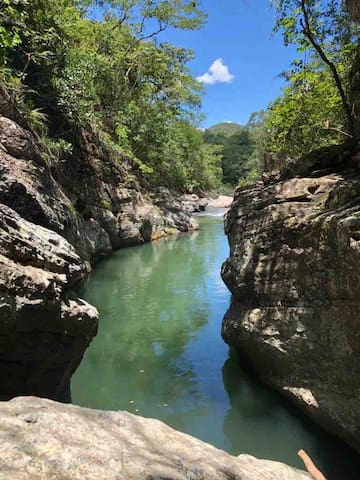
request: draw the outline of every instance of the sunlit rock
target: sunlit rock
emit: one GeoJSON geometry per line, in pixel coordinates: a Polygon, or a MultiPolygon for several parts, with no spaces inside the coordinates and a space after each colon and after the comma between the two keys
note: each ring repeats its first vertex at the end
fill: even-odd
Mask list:
{"type": "Polygon", "coordinates": [[[40,478],[58,478],[64,480],[161,480],[304,480],[310,480],[310,476],[306,473],[277,462],[257,459],[248,455],[232,456],[188,435],[176,431],[157,420],[147,419],[125,412],[97,411],[35,398],[16,398],[10,402],[0,404],[0,418],[2,429],[0,450],[1,454],[0,478],[5,471],[8,478],[15,478],[19,480],[34,480],[40,478]]]}

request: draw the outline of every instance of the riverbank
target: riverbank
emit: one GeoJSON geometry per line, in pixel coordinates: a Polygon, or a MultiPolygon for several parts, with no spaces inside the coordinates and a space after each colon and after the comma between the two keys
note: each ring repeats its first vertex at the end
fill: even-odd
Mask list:
{"type": "MultiPolygon", "coordinates": [[[[46,155],[35,137],[11,120],[1,116],[0,181],[0,245],[1,337],[0,348],[1,398],[5,399],[20,395],[37,395],[66,401],[70,400],[70,378],[80,363],[84,352],[98,331],[98,310],[73,294],[74,285],[89,274],[91,265],[117,248],[147,242],[156,231],[187,231],[196,229],[190,213],[183,210],[181,203],[169,205],[167,195],[160,194],[154,202],[144,193],[126,168],[126,159],[119,163],[84,134],[73,156],[60,162],[46,155]]],[[[107,446],[113,453],[114,441],[107,436],[99,443],[100,424],[108,414],[85,411],[85,415],[95,415],[99,420],[79,428],[81,411],[71,406],[53,404],[54,415],[46,415],[46,400],[25,399],[2,403],[0,417],[4,435],[3,441],[2,470],[16,478],[36,479],[39,471],[67,478],[83,478],[80,467],[72,469],[79,457],[88,478],[95,478],[107,458],[106,478],[117,475],[121,467],[108,461],[107,446]],[[72,457],[68,447],[73,443],[79,445],[80,434],[83,449],[72,457]],[[95,462],[89,459],[88,454],[95,445],[97,454],[95,462]],[[59,436],[60,425],[63,429],[59,436]]],[[[158,474],[172,470],[176,479],[187,473],[178,472],[181,455],[175,455],[162,447],[159,453],[171,467],[167,468],[160,461],[158,474]]],[[[217,467],[214,474],[205,472],[208,478],[229,477],[220,468],[228,470],[231,458],[209,447],[217,467]]],[[[142,468],[141,459],[136,457],[130,477],[128,471],[125,478],[143,478],[138,473],[142,468]]],[[[257,467],[251,464],[247,470],[249,479],[257,479],[257,467]]],[[[121,462],[125,445],[119,440],[119,453],[114,462],[121,462]]],[[[272,464],[269,468],[269,478],[280,468],[272,464]]],[[[141,449],[143,455],[150,454],[152,441],[148,440],[149,450],[141,449]]],[[[199,457],[188,461],[199,469],[199,457]]],[[[114,418],[110,415],[109,430],[114,430],[114,418]]],[[[234,472],[243,467],[236,462],[234,472]]],[[[281,465],[280,470],[288,472],[289,468],[281,465]]],[[[162,446],[164,441],[160,436],[157,443],[162,446]]],[[[121,415],[117,421],[121,425],[123,421],[121,415]]],[[[194,451],[189,446],[187,455],[194,451]]],[[[210,464],[209,453],[205,463],[210,464]]],[[[197,441],[189,439],[192,446],[197,441]]]]}
{"type": "Polygon", "coordinates": [[[73,296],[72,289],[75,283],[88,275],[93,265],[116,249],[144,243],[171,234],[198,230],[198,225],[191,215],[197,205],[186,203],[181,195],[162,188],[151,190],[142,186],[132,170],[130,160],[108,149],[88,132],[78,131],[72,154],[59,158],[46,148],[35,135],[9,118],[0,115],[0,259],[2,266],[0,274],[2,324],[0,350],[0,371],[3,380],[0,387],[0,398],[7,399],[19,395],[39,395],[63,401],[70,401],[70,378],[80,362],[84,352],[97,331],[98,315],[97,309],[73,296]]]}
{"type": "Polygon", "coordinates": [[[230,245],[230,254],[222,268],[222,277],[233,295],[231,307],[224,318],[222,331],[223,337],[228,344],[235,346],[250,363],[261,379],[294,402],[316,421],[360,451],[360,386],[359,311],[358,288],[360,281],[359,217],[360,213],[359,199],[360,183],[356,155],[344,147],[335,147],[316,153],[296,163],[252,186],[237,190],[234,201],[226,219],[225,226],[230,245]]]}
{"type": "MultiPolygon", "coordinates": [[[[98,310],[74,294],[74,286],[89,274],[92,265],[116,249],[142,244],[174,232],[196,232],[197,226],[191,215],[195,207],[185,203],[185,199],[166,190],[146,191],[136,182],[126,164],[126,159],[118,162],[86,137],[78,148],[78,155],[59,163],[49,162],[36,138],[14,122],[2,117],[0,160],[0,260],[2,264],[0,275],[2,324],[0,350],[1,398],[6,399],[19,395],[37,395],[65,401],[70,401],[70,378],[80,363],[86,349],[96,334],[98,326],[98,310]]],[[[195,311],[188,314],[200,325],[208,313],[195,311]]],[[[154,343],[153,347],[160,356],[162,346],[154,343]]],[[[178,302],[184,302],[181,291],[177,296],[178,302]]],[[[189,280],[185,274],[184,289],[189,280]]],[[[205,264],[209,264],[211,258],[207,256],[205,264]]],[[[159,275],[163,286],[164,275],[159,275]]],[[[194,267],[201,266],[194,260],[194,267]]]]}
{"type": "Polygon", "coordinates": [[[222,451],[170,428],[161,422],[132,415],[126,412],[106,412],[87,409],[62,404],[47,400],[28,397],[16,399],[6,403],[0,403],[0,416],[3,432],[2,436],[0,478],[4,472],[6,477],[21,480],[36,480],[40,478],[60,478],[64,480],[156,480],[165,478],[169,480],[226,480],[238,478],[244,480],[310,480],[310,475],[277,462],[259,460],[249,455],[231,456],[222,451]]]}
{"type": "Polygon", "coordinates": [[[125,410],[138,415],[158,419],[170,426],[236,456],[243,453],[270,460],[276,460],[297,468],[304,468],[296,454],[299,449],[306,450],[330,480],[358,480],[360,459],[343,444],[325,433],[279,395],[261,384],[245,367],[234,351],[230,351],[220,336],[221,320],[230,303],[230,294],[220,278],[220,267],[229,250],[223,230],[223,215],[226,209],[209,209],[196,215],[201,229],[193,233],[170,237],[140,246],[120,250],[101,262],[85,281],[78,286],[77,295],[96,306],[101,315],[98,335],[91,344],[71,383],[73,403],[81,406],[104,410],[125,410]]]}

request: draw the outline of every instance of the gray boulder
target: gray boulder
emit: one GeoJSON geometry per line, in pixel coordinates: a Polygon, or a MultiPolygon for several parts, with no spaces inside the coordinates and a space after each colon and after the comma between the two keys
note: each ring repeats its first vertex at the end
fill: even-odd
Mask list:
{"type": "Polygon", "coordinates": [[[223,265],[222,276],[233,295],[232,306],[223,320],[222,334],[226,342],[237,347],[241,354],[248,359],[262,379],[291,399],[328,430],[336,434],[360,451],[360,304],[359,297],[360,273],[360,177],[357,171],[350,170],[341,174],[330,174],[317,177],[294,178],[237,190],[232,206],[227,215],[225,226],[230,245],[230,256],[223,265]]]}
{"type": "Polygon", "coordinates": [[[16,398],[8,403],[0,403],[1,445],[0,479],[33,480],[47,479],[80,480],[231,480],[311,480],[310,476],[306,473],[277,462],[257,459],[248,455],[232,456],[201,441],[174,430],[158,420],[148,419],[125,412],[108,412],[92,410],[35,398],[16,398]]]}
{"type": "Polygon", "coordinates": [[[68,292],[74,282],[84,277],[89,272],[89,265],[78,256],[73,248],[63,237],[52,231],[26,221],[10,208],[0,204],[0,371],[1,383],[0,398],[5,399],[21,394],[35,394],[64,401],[70,401],[70,378],[80,362],[84,352],[97,330],[98,313],[94,307],[78,299],[72,299],[68,292]]]}

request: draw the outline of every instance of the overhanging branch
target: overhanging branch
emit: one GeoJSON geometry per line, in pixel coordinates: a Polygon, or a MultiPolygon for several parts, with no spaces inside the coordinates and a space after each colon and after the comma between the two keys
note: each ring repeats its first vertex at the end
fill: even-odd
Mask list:
{"type": "Polygon", "coordinates": [[[347,119],[350,136],[355,140],[356,136],[355,121],[352,108],[349,102],[335,63],[329,59],[322,47],[315,37],[310,25],[309,15],[306,6],[306,0],[301,0],[301,8],[303,13],[304,19],[300,19],[300,23],[303,33],[309,41],[322,60],[330,69],[337,87],[347,119]]]}

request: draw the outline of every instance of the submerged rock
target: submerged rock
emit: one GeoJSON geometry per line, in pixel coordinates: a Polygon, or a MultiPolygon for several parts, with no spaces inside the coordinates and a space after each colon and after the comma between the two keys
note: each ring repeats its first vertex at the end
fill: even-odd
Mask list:
{"type": "Polygon", "coordinates": [[[306,473],[277,462],[262,460],[246,455],[234,457],[201,441],[176,431],[157,420],[147,419],[124,412],[108,412],[92,410],[36,398],[16,398],[8,403],[0,403],[0,420],[2,425],[0,478],[13,478],[19,480],[33,480],[41,478],[58,478],[64,480],[102,479],[111,480],[230,480],[310,480],[310,476],[306,473]]]}
{"type": "Polygon", "coordinates": [[[262,379],[292,399],[321,424],[360,451],[360,307],[359,296],[360,274],[360,174],[350,169],[341,174],[322,175],[316,172],[310,177],[279,180],[267,185],[259,184],[247,189],[238,189],[224,226],[230,242],[230,255],[222,267],[222,277],[233,295],[232,306],[223,320],[222,334],[226,342],[237,347],[241,354],[248,359],[262,379]]]}

